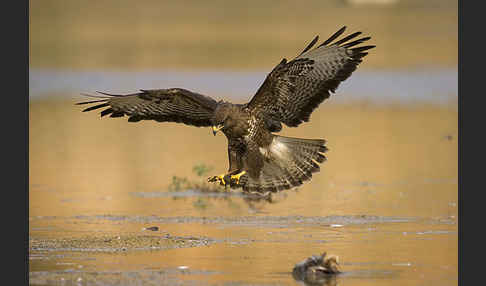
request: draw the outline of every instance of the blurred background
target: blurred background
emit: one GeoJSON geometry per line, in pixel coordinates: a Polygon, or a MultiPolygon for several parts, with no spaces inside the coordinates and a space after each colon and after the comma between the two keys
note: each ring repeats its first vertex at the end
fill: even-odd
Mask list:
{"type": "MultiPolygon", "coordinates": [[[[29,200],[30,234],[61,236],[55,232],[37,233],[35,218],[50,216],[66,218],[79,215],[236,216],[248,215],[305,216],[350,215],[402,216],[432,218],[457,216],[457,93],[458,19],[457,0],[332,0],[280,1],[260,0],[238,1],[156,1],[100,0],[94,1],[30,0],[29,115],[29,200]],[[209,128],[198,128],[170,123],[141,122],[128,124],[125,118],[101,118],[95,113],[84,113],[74,103],[85,100],[80,94],[96,92],[129,93],[142,89],[181,87],[220,99],[244,103],[251,98],[271,70],[282,58],[293,59],[318,34],[321,42],[343,26],[347,26],[346,35],[359,30],[372,38],[368,43],[376,46],[347,81],[312,114],[311,121],[296,128],[284,128],[280,135],[308,138],[325,138],[328,142],[328,160],[312,180],[297,191],[288,191],[279,203],[258,205],[250,204],[237,196],[228,201],[195,196],[176,201],[162,194],[173,187],[174,177],[197,181],[227,170],[226,139],[222,136],[213,137],[209,128]],[[197,166],[203,166],[208,172],[196,172],[197,166]]],[[[416,254],[423,263],[451,263],[444,272],[457,276],[457,234],[429,245],[416,244],[416,254]]],[[[341,253],[356,254],[356,248],[341,246],[341,253]]],[[[378,255],[377,260],[384,259],[388,251],[374,251],[378,255]]],[[[32,263],[31,270],[38,268],[40,264],[32,263]]],[[[82,231],[89,232],[94,230],[87,226],[82,231]]],[[[60,229],[74,231],[68,225],[60,229]]]]}

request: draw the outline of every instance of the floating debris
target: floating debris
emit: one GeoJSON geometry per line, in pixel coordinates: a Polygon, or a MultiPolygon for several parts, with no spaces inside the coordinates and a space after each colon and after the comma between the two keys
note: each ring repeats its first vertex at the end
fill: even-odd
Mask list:
{"type": "Polygon", "coordinates": [[[452,141],[454,137],[451,135],[446,135],[442,137],[444,138],[443,139],[450,141],[452,141]]]}
{"type": "Polygon", "coordinates": [[[319,284],[329,282],[328,280],[342,272],[338,269],[339,261],[338,256],[333,255],[329,255],[325,252],[321,255],[314,255],[295,265],[293,269],[292,274],[295,280],[310,284],[319,284]]]}
{"type": "Polygon", "coordinates": [[[159,227],[157,226],[151,226],[153,227],[143,228],[142,227],[142,231],[148,230],[151,231],[158,231],[159,229],[159,227]]]}
{"type": "Polygon", "coordinates": [[[391,265],[396,266],[409,266],[413,265],[409,262],[405,263],[394,263],[391,265]]]}

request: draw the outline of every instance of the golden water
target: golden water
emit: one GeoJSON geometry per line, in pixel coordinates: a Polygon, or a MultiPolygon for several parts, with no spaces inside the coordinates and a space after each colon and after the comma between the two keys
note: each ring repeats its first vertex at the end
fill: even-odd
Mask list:
{"type": "Polygon", "coordinates": [[[170,285],[231,285],[296,285],[290,273],[294,264],[313,254],[325,251],[339,256],[344,274],[329,282],[341,285],[456,285],[458,278],[457,172],[458,152],[457,105],[374,105],[365,103],[333,104],[330,99],[312,114],[311,121],[297,128],[285,128],[281,134],[286,136],[327,139],[329,150],[319,173],[297,190],[287,191],[275,197],[275,202],[249,202],[237,195],[213,198],[195,193],[176,199],[166,193],[173,176],[186,177],[190,180],[201,180],[192,170],[193,166],[203,163],[213,168],[209,175],[222,173],[227,169],[226,139],[221,135],[213,137],[209,128],[198,128],[170,123],[163,124],[151,122],[127,123],[125,118],[101,118],[95,113],[83,113],[71,101],[51,100],[35,100],[30,103],[29,158],[29,239],[86,237],[104,234],[142,236],[142,227],[159,226],[160,230],[148,235],[202,236],[218,240],[209,246],[164,250],[146,250],[111,253],[64,251],[28,251],[31,282],[51,284],[100,282],[110,286],[119,283],[134,285],[139,281],[170,285]],[[169,279],[156,271],[174,269],[169,279]],[[170,221],[174,217],[186,217],[188,222],[170,221]],[[177,270],[177,266],[189,266],[188,271],[177,270]]]}

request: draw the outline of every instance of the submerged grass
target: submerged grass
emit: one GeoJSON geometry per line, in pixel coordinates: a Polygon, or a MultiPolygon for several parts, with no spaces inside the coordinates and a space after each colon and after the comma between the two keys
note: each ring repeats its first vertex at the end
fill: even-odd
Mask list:
{"type": "MultiPolygon", "coordinates": [[[[229,187],[225,188],[217,183],[211,183],[207,182],[207,177],[212,169],[213,171],[213,167],[202,163],[195,165],[192,169],[193,173],[197,176],[196,179],[189,179],[185,177],[174,175],[171,182],[167,188],[169,192],[184,192],[190,190],[200,192],[204,194],[228,194],[228,196],[214,197],[200,197],[192,203],[195,209],[204,210],[211,206],[211,200],[216,200],[220,199],[228,202],[230,208],[239,209],[240,205],[232,201],[230,197],[231,192],[238,192],[242,189],[230,189],[229,187]]],[[[270,203],[274,203],[286,197],[286,192],[281,192],[279,193],[269,193],[261,195],[257,193],[243,193],[242,195],[245,202],[250,205],[255,202],[264,201],[270,203]]],[[[180,199],[185,197],[172,196],[175,200],[180,199]]]]}
{"type": "Polygon", "coordinates": [[[190,180],[186,177],[182,177],[175,175],[172,178],[172,180],[167,189],[171,192],[177,192],[189,190],[196,190],[205,193],[218,192],[225,191],[224,188],[214,183],[207,183],[207,176],[213,168],[202,163],[197,165],[193,166],[192,171],[197,175],[197,180],[190,180]]]}

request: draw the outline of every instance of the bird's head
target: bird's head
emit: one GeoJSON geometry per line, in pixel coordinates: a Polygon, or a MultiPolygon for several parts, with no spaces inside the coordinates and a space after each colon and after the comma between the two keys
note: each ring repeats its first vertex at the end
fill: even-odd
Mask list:
{"type": "Polygon", "coordinates": [[[215,136],[217,132],[224,128],[224,124],[219,124],[217,125],[213,125],[212,127],[214,137],[215,136]]]}
{"type": "Polygon", "coordinates": [[[224,130],[231,127],[233,124],[233,120],[231,114],[235,112],[234,107],[230,104],[222,104],[217,107],[211,120],[212,126],[212,131],[215,136],[217,132],[221,130],[225,131],[224,130]]]}

